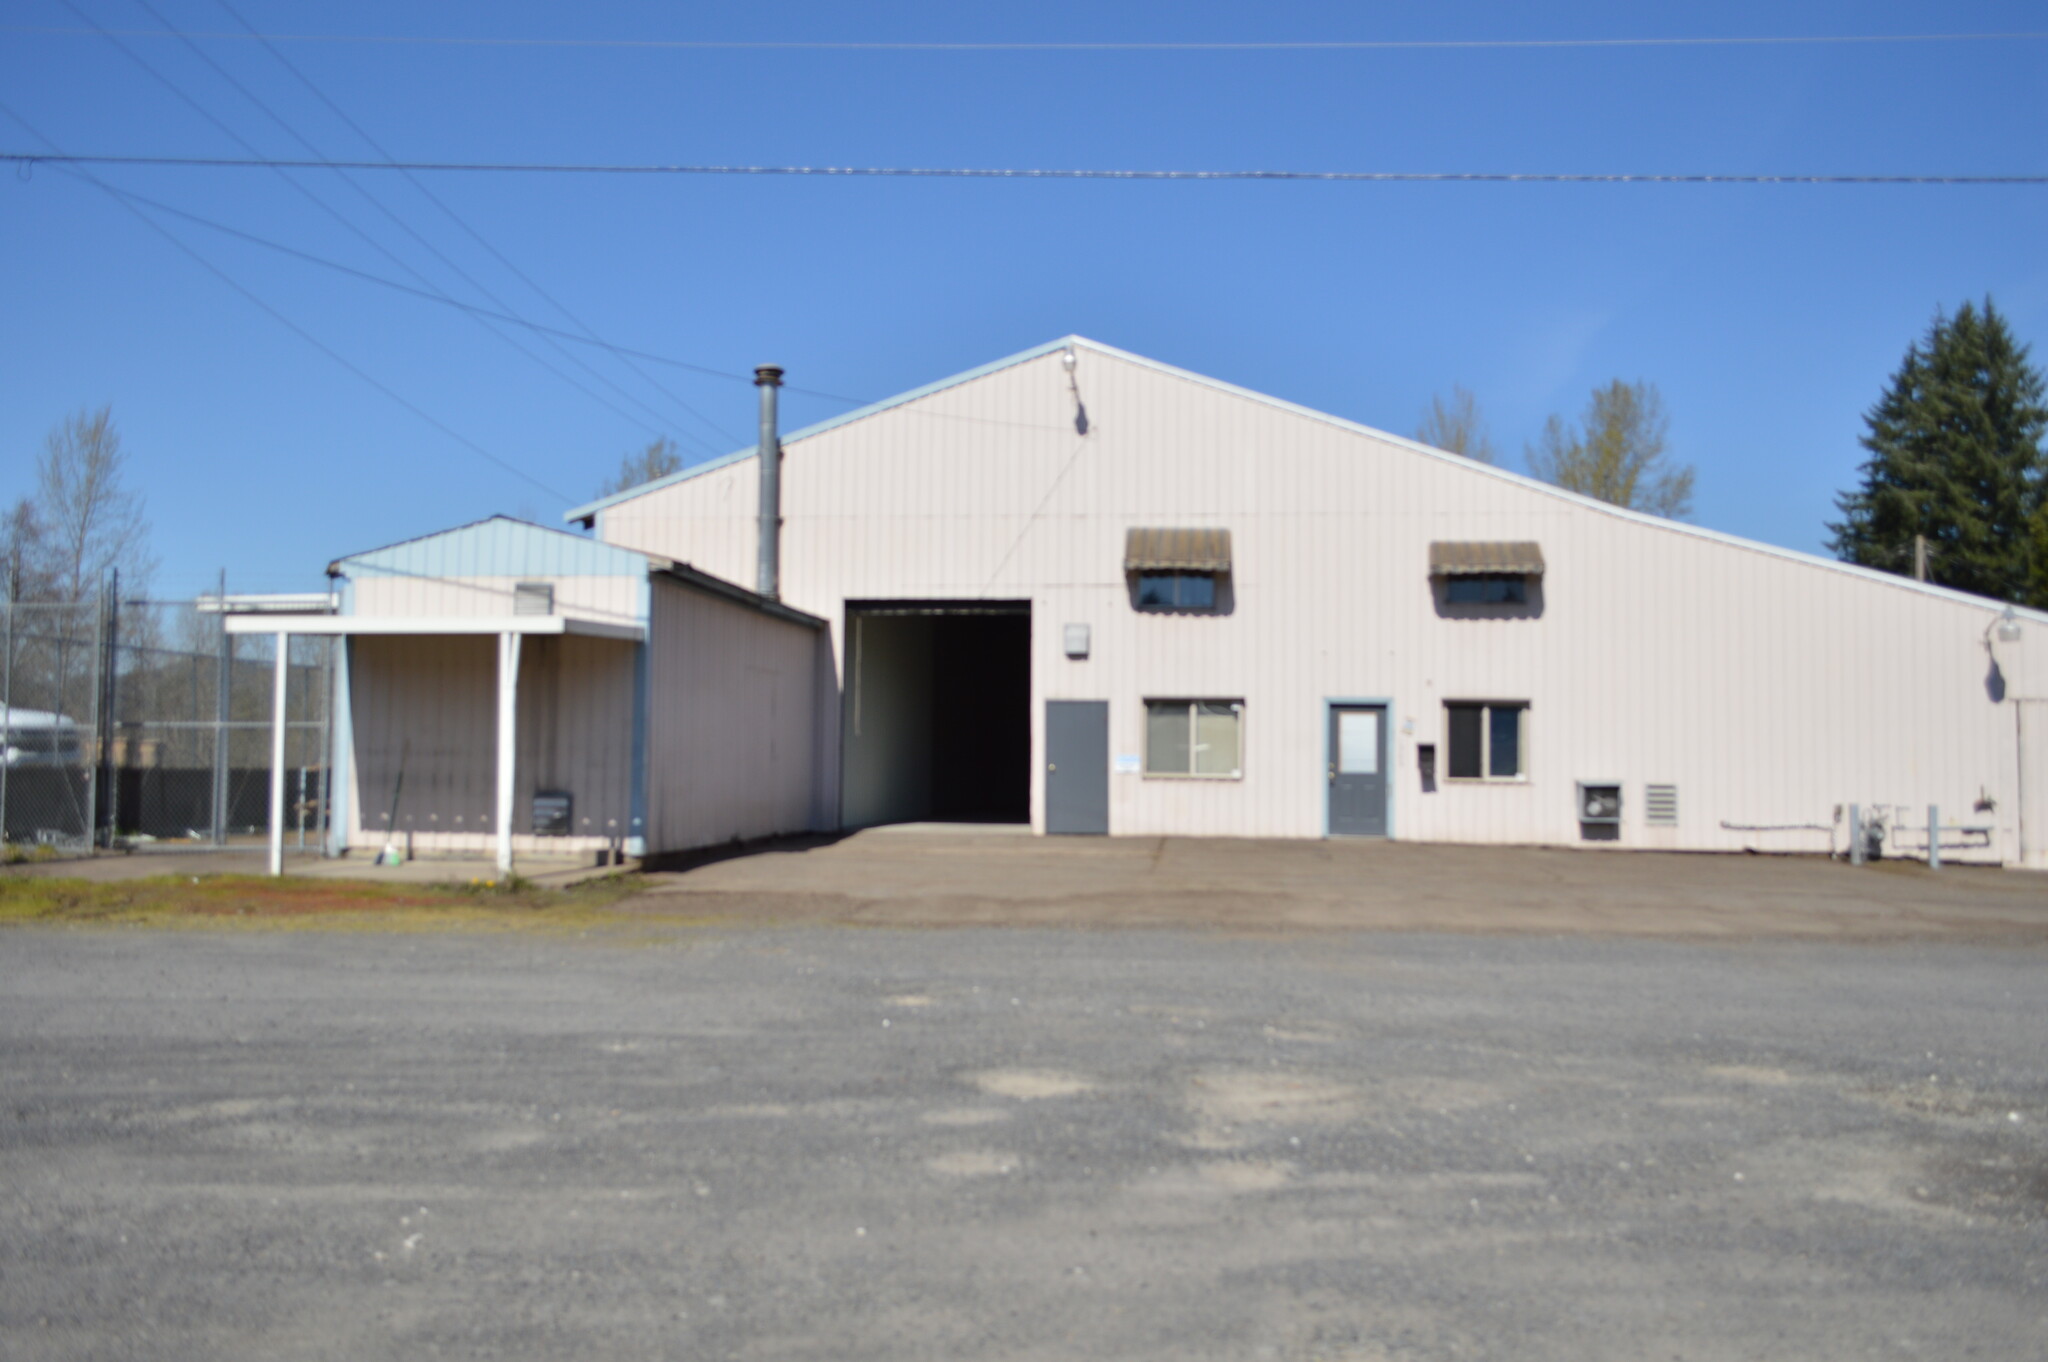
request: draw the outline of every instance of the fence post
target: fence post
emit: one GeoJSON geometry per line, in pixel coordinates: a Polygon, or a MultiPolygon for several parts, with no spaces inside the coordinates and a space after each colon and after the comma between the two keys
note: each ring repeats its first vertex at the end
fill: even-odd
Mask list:
{"type": "Polygon", "coordinates": [[[113,568],[105,600],[105,632],[101,643],[107,652],[103,670],[106,714],[104,722],[106,741],[103,751],[107,785],[106,827],[107,844],[111,847],[119,834],[120,774],[121,761],[116,756],[115,745],[119,729],[119,666],[120,614],[119,569],[113,568]]]}
{"type": "Polygon", "coordinates": [[[215,846],[224,846],[226,841],[228,812],[230,695],[234,648],[233,637],[226,629],[226,574],[221,569],[215,614],[220,628],[217,674],[212,793],[212,841],[215,846]]]}
{"type": "MultiPolygon", "coordinates": [[[[96,645],[91,651],[91,670],[89,694],[91,699],[90,731],[93,735],[96,747],[87,770],[87,783],[83,822],[88,848],[96,848],[98,842],[100,773],[104,758],[103,687],[100,671],[103,650],[96,645]]],[[[105,595],[101,591],[97,635],[104,638],[105,595]]]]}
{"type": "Polygon", "coordinates": [[[1941,866],[1940,824],[1940,811],[1938,805],[1930,805],[1928,809],[1928,865],[1931,870],[1938,870],[1941,866]]]}
{"type": "Polygon", "coordinates": [[[1857,866],[1865,865],[1866,851],[1864,840],[1862,810],[1860,805],[1851,803],[1849,810],[1850,864],[1857,866]]]}

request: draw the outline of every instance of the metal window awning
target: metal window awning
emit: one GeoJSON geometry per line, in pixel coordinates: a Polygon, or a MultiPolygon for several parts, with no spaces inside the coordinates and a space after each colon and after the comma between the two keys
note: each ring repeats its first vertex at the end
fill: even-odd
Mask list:
{"type": "Polygon", "coordinates": [[[639,624],[618,624],[553,615],[434,616],[288,615],[230,615],[223,620],[228,634],[360,635],[574,635],[633,641],[644,639],[645,631],[639,624]]]}
{"type": "Polygon", "coordinates": [[[1133,528],[1127,530],[1124,570],[1128,572],[1157,571],[1178,571],[1226,573],[1232,571],[1230,530],[1210,528],[1133,528]]]}
{"type": "Polygon", "coordinates": [[[1429,563],[1431,576],[1456,576],[1488,574],[1542,576],[1546,568],[1539,543],[1526,541],[1435,541],[1430,544],[1429,563]]]}

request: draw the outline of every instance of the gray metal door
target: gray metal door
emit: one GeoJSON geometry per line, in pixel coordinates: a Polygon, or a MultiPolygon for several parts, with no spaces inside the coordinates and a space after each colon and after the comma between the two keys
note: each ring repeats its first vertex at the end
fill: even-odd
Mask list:
{"type": "Polygon", "coordinates": [[[1387,795],[1388,741],[1385,705],[1334,705],[1329,708],[1328,759],[1328,830],[1331,835],[1385,836],[1387,832],[1387,795]]]}
{"type": "Polygon", "coordinates": [[[1108,833],[1109,742],[1108,701],[1046,701],[1045,828],[1049,834],[1083,834],[1104,835],[1108,833]]]}

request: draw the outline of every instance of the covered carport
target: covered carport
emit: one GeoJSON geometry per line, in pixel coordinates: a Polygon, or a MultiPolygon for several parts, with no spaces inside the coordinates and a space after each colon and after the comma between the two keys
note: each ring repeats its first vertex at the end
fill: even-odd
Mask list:
{"type": "Polygon", "coordinates": [[[233,615],[224,622],[230,634],[267,634],[277,638],[269,820],[269,871],[282,874],[285,815],[284,725],[289,638],[296,635],[337,636],[349,640],[347,721],[336,736],[336,758],[349,766],[349,825],[358,836],[395,838],[408,777],[430,820],[429,843],[439,849],[489,851],[500,874],[513,868],[519,809],[523,802],[533,827],[558,818],[570,824],[545,829],[564,851],[617,845],[627,837],[642,716],[637,684],[644,625],[547,614],[460,615],[233,615]],[[585,807],[579,811],[567,800],[537,808],[539,790],[521,799],[522,778],[559,769],[561,749],[572,749],[583,775],[585,807]],[[387,787],[391,792],[387,825],[379,830],[367,816],[364,800],[387,787]],[[554,692],[521,716],[521,676],[554,692]],[[413,739],[421,740],[419,761],[412,760],[413,739]],[[559,735],[564,722],[582,731],[559,735]]]}

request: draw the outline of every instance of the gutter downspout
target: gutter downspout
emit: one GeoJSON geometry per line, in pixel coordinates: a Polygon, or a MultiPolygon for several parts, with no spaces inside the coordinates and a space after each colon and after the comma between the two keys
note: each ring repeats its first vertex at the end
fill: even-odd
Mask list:
{"type": "Polygon", "coordinates": [[[758,443],[760,501],[759,505],[757,593],[771,600],[779,600],[780,479],[781,457],[776,394],[785,372],[777,365],[762,365],[755,369],[755,384],[760,388],[760,431],[758,443]]]}

